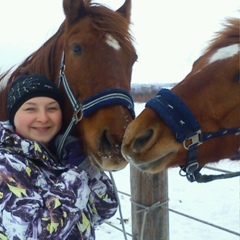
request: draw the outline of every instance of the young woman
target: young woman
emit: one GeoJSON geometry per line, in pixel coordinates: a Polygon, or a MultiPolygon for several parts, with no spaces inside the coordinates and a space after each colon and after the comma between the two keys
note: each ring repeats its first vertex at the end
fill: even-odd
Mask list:
{"type": "Polygon", "coordinates": [[[0,123],[0,239],[12,240],[43,239],[91,240],[95,239],[94,227],[115,214],[118,205],[111,181],[104,172],[97,171],[89,164],[88,160],[79,150],[79,141],[71,142],[71,149],[78,148],[78,153],[73,156],[68,152],[69,161],[65,158],[64,164],[49,151],[51,141],[61,129],[62,123],[62,112],[63,104],[59,90],[51,81],[40,75],[32,75],[19,78],[13,84],[9,93],[7,109],[9,121],[0,123]]]}

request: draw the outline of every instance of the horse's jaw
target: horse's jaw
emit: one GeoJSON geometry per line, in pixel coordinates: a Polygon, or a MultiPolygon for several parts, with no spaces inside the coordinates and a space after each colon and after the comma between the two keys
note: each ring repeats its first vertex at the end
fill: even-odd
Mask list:
{"type": "Polygon", "coordinates": [[[125,159],[131,164],[143,171],[151,173],[158,173],[163,171],[170,167],[178,166],[180,161],[184,165],[187,157],[183,156],[187,152],[183,149],[182,145],[177,142],[176,141],[170,129],[165,129],[163,123],[152,110],[146,109],[134,121],[134,125],[133,122],[129,124],[125,132],[121,151],[125,159]],[[147,113],[148,118],[144,118],[147,113]],[[182,160],[179,159],[180,155],[182,160]]]}
{"type": "Polygon", "coordinates": [[[109,144],[109,146],[104,148],[102,147],[103,145],[102,140],[98,140],[100,141],[92,141],[87,143],[86,145],[87,150],[87,154],[91,162],[94,167],[100,170],[109,171],[117,171],[125,168],[128,163],[121,153],[121,144],[117,143],[117,142],[109,144]]]}
{"type": "MultiPolygon", "coordinates": [[[[166,170],[171,167],[175,167],[179,165],[178,164],[175,160],[176,159],[176,155],[178,155],[178,151],[177,148],[173,149],[166,149],[163,151],[155,151],[151,149],[151,151],[142,151],[141,153],[137,153],[128,148],[128,150],[126,145],[122,148],[122,152],[123,154],[125,159],[132,165],[144,172],[147,172],[153,174],[159,173],[166,170]]],[[[156,150],[160,148],[156,146],[156,150]]]]}
{"type": "Polygon", "coordinates": [[[121,156],[113,157],[115,156],[96,156],[92,153],[89,153],[89,159],[94,167],[102,171],[118,171],[123,169],[127,166],[128,162],[121,156]]]}
{"type": "Polygon", "coordinates": [[[93,115],[89,117],[84,117],[81,122],[78,129],[80,130],[79,134],[83,140],[84,149],[85,153],[89,158],[93,166],[101,170],[110,171],[117,171],[125,168],[128,163],[123,156],[121,150],[122,142],[124,133],[128,125],[132,120],[131,115],[127,108],[124,108],[120,106],[114,106],[102,109],[97,112],[93,115]]]}

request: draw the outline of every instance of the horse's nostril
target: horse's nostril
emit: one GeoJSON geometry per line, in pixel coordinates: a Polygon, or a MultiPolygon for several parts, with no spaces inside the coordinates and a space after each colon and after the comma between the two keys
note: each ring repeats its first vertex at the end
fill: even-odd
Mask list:
{"type": "Polygon", "coordinates": [[[101,137],[100,142],[100,152],[110,152],[112,148],[112,147],[109,137],[107,130],[104,130],[101,137]]]}
{"type": "Polygon", "coordinates": [[[138,137],[134,143],[134,151],[138,152],[142,150],[142,149],[149,141],[152,137],[153,135],[153,131],[152,129],[148,129],[141,137],[138,137]]]}

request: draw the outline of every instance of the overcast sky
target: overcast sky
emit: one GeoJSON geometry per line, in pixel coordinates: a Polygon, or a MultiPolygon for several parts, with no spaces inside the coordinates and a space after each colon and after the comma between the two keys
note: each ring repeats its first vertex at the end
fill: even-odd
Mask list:
{"type": "MultiPolygon", "coordinates": [[[[179,82],[188,74],[191,69],[193,62],[197,59],[208,42],[220,28],[225,19],[230,16],[239,17],[240,2],[237,0],[222,1],[218,0],[170,0],[166,1],[154,0],[132,0],[132,33],[135,38],[135,45],[139,57],[137,62],[134,66],[132,83],[156,83],[179,82]]],[[[0,45],[0,69],[3,71],[14,65],[19,63],[44,43],[47,39],[53,35],[60,25],[64,18],[61,0],[1,0],[0,28],[1,30],[0,45]]],[[[94,0],[94,2],[102,3],[115,10],[121,6],[124,0],[94,0]]]]}

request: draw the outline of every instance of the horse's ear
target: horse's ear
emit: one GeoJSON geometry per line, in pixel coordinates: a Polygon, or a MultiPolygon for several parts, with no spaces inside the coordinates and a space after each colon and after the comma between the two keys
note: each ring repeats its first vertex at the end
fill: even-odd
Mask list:
{"type": "Polygon", "coordinates": [[[122,15],[127,19],[130,21],[131,13],[131,0],[125,0],[125,2],[116,12],[120,13],[122,15]]]}
{"type": "Polygon", "coordinates": [[[82,0],[63,0],[63,9],[66,16],[66,20],[70,23],[71,23],[86,15],[85,5],[84,2],[86,1],[82,0]]]}

